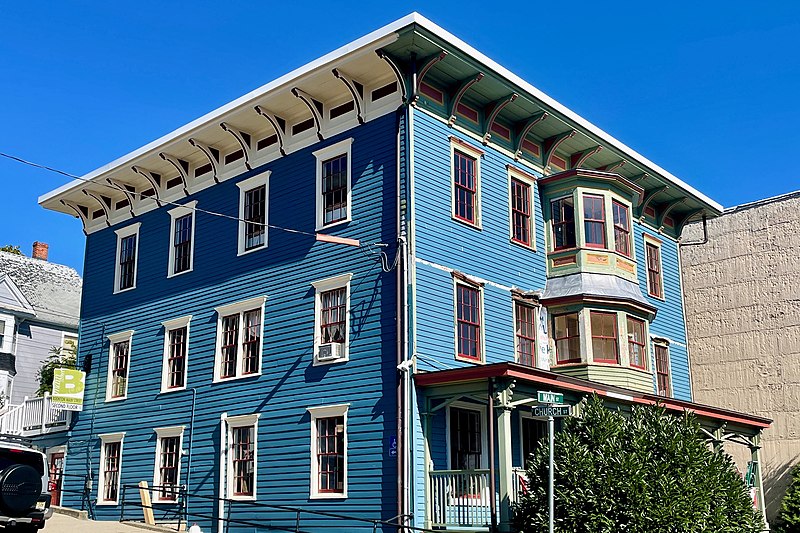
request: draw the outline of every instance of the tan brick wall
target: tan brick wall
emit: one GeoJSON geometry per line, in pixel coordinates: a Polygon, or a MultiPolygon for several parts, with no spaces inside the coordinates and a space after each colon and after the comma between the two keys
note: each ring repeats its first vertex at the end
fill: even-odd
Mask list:
{"type": "MultiPolygon", "coordinates": [[[[800,461],[800,193],[738,208],[708,222],[709,243],[702,245],[681,247],[681,256],[689,348],[695,401],[734,409],[774,419],[773,426],[763,434],[763,449],[766,501],[770,520],[775,516],[789,480],[787,470],[800,461]]],[[[698,223],[687,226],[683,233],[684,243],[702,239],[702,226],[698,223]]]]}

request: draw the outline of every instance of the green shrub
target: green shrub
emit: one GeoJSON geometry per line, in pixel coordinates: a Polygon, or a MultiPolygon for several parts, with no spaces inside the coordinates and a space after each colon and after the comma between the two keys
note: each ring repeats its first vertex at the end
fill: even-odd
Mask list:
{"type": "Polygon", "coordinates": [[[792,481],[781,503],[776,531],[780,533],[795,533],[800,532],[800,465],[797,465],[792,468],[791,473],[792,481]]]}
{"type": "MultiPolygon", "coordinates": [[[[660,407],[635,407],[628,415],[606,407],[596,396],[584,406],[581,418],[574,417],[566,420],[564,427],[555,437],[555,530],[564,533],[582,532],[591,533],[671,533],[716,532],[756,533],[762,530],[761,514],[754,510],[748,491],[728,455],[711,451],[700,436],[700,426],[692,415],[673,416],[660,407]]],[[[532,532],[547,531],[548,446],[543,438],[532,455],[527,470],[529,488],[515,508],[516,528],[521,531],[532,532]]]]}

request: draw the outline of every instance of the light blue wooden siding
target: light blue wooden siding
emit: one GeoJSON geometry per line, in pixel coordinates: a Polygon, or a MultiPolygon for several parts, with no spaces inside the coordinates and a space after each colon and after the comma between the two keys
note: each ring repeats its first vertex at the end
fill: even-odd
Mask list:
{"type": "Polygon", "coordinates": [[[641,292],[658,310],[656,318],[650,325],[650,336],[666,337],[671,341],[669,349],[671,365],[671,374],[674,398],[691,401],[691,391],[683,312],[683,303],[679,267],[678,244],[670,238],[659,234],[649,226],[637,223],[634,223],[636,255],[638,266],[638,274],[641,292]],[[644,233],[661,241],[661,254],[664,290],[664,299],[649,297],[647,287],[647,267],[645,254],[644,233]]]}
{"type": "MultiPolygon", "coordinates": [[[[545,284],[545,267],[543,225],[537,186],[533,186],[535,227],[537,251],[531,250],[510,242],[510,221],[508,164],[525,169],[510,158],[490,147],[483,147],[477,142],[422,112],[416,112],[414,137],[416,254],[418,259],[489,281],[484,289],[484,319],[487,362],[509,361],[514,359],[513,326],[513,311],[509,287],[516,287],[522,290],[543,289],[545,284]],[[474,228],[452,219],[450,141],[451,134],[485,151],[480,163],[481,229],[474,228]]],[[[468,364],[455,361],[454,301],[452,276],[449,272],[418,262],[416,272],[417,296],[417,350],[421,357],[418,365],[424,370],[468,364]]]]}
{"type": "MultiPolygon", "coordinates": [[[[269,169],[269,224],[311,232],[310,236],[269,228],[269,248],[237,258],[237,221],[196,213],[194,271],[166,279],[170,220],[166,206],[136,218],[141,223],[137,289],[113,296],[116,227],[89,235],[87,242],[80,359],[91,358],[92,369],[87,379],[86,408],[76,425],[70,455],[70,473],[81,474],[91,467],[96,479],[99,456],[98,434],[125,431],[122,483],[133,484],[153,478],[155,441],[154,428],[184,424],[184,448],[188,448],[192,393],[188,391],[159,394],[164,332],[161,321],[192,314],[189,341],[188,386],[197,389],[190,491],[213,497],[218,493],[220,416],[259,413],[257,498],[264,503],[298,506],[374,518],[390,518],[396,514],[396,461],[387,455],[386,442],[396,431],[396,322],[396,272],[382,273],[377,257],[355,247],[315,242],[315,161],[312,151],[352,135],[353,221],[327,232],[360,240],[364,243],[388,243],[387,253],[393,258],[396,247],[396,117],[391,114],[193,195],[200,208],[238,217],[239,190],[235,182],[269,169]],[[261,377],[212,384],[217,316],[213,307],[266,294],[261,377]],[[307,407],[348,403],[348,496],[347,500],[309,501],[310,465],[310,419],[307,407]],[[313,367],[314,291],[312,281],[352,271],[349,362],[313,367]],[[108,334],[133,329],[128,399],[104,403],[108,360],[108,334]],[[386,491],[375,490],[386,479],[386,491]]],[[[212,502],[193,498],[190,511],[211,512],[212,502]]],[[[97,507],[100,518],[118,519],[119,507],[97,507]]],[[[266,519],[268,513],[249,510],[239,516],[266,519]]],[[[181,483],[186,481],[187,458],[183,457],[181,483]]],[[[198,520],[205,531],[211,531],[211,520],[198,520]]],[[[70,506],[81,504],[74,496],[68,496],[70,506]]],[[[353,528],[339,524],[344,532],[353,528]]]]}

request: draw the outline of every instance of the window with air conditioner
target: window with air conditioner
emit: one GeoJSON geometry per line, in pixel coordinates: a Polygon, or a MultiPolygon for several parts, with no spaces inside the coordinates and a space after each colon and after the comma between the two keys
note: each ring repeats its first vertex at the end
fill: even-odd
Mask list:
{"type": "Polygon", "coordinates": [[[350,281],[353,275],[349,273],[317,281],[312,283],[315,289],[315,317],[314,340],[314,364],[325,364],[345,361],[349,358],[350,298],[350,281]]]}

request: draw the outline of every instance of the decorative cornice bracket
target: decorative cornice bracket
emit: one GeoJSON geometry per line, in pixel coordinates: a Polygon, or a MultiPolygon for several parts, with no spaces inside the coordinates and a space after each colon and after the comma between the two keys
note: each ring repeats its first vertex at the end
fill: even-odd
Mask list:
{"type": "Polygon", "coordinates": [[[86,228],[88,223],[88,219],[86,215],[80,210],[81,205],[68,201],[62,199],[60,201],[64,206],[69,208],[74,211],[79,219],[81,220],[84,234],[88,234],[86,228]]]}
{"type": "Polygon", "coordinates": [[[570,168],[572,169],[581,167],[585,161],[602,150],[602,146],[598,145],[591,148],[578,152],[571,154],[569,160],[570,168]]]}
{"type": "Polygon", "coordinates": [[[285,121],[262,107],[259,105],[254,106],[254,110],[268,121],[275,131],[278,139],[279,149],[280,153],[284,156],[286,155],[285,144],[285,121]]]}
{"type": "Polygon", "coordinates": [[[381,49],[376,50],[376,54],[387,63],[394,74],[396,78],[401,91],[401,96],[403,104],[408,103],[408,89],[406,85],[405,79],[399,67],[390,56],[381,49]]]}
{"type": "Polygon", "coordinates": [[[450,100],[448,107],[448,125],[452,126],[457,119],[456,114],[458,106],[466,92],[475,84],[479,82],[483,79],[484,75],[481,71],[476,76],[461,81],[459,84],[450,100]]]}
{"type": "Polygon", "coordinates": [[[82,192],[89,197],[95,200],[100,206],[104,213],[105,217],[105,221],[106,225],[110,227],[110,214],[109,207],[102,198],[101,196],[94,192],[82,188],[82,192]]]}
{"type": "Polygon", "coordinates": [[[292,94],[303,102],[310,111],[316,126],[317,134],[319,140],[325,140],[321,132],[323,119],[322,110],[323,104],[318,100],[314,98],[309,94],[301,89],[295,87],[291,89],[292,94]]]}
{"type": "Polygon", "coordinates": [[[543,166],[546,171],[550,165],[553,156],[559,145],[568,139],[572,138],[577,132],[577,131],[573,129],[550,137],[544,140],[543,145],[544,152],[543,161],[543,166]]]}
{"type": "Polygon", "coordinates": [[[364,124],[365,121],[363,116],[364,104],[364,95],[357,90],[356,83],[357,83],[363,87],[364,84],[357,82],[349,76],[343,73],[337,68],[333,68],[332,72],[336,78],[343,82],[349,91],[353,98],[355,105],[359,124],[364,124]]]}
{"type": "Polygon", "coordinates": [[[517,128],[516,137],[516,143],[514,155],[515,160],[518,160],[522,153],[522,146],[525,139],[535,126],[546,119],[549,116],[547,112],[543,111],[532,116],[523,124],[517,128]]]}
{"type": "Polygon", "coordinates": [[[482,144],[487,145],[491,136],[491,129],[497,117],[504,107],[517,99],[519,95],[516,93],[512,93],[506,97],[492,103],[487,106],[488,114],[486,117],[484,128],[484,133],[482,139],[482,144]]]}
{"type": "Polygon", "coordinates": [[[126,188],[124,184],[112,178],[106,178],[107,183],[115,188],[119,190],[125,195],[127,200],[128,200],[129,210],[131,217],[136,216],[134,209],[134,204],[135,200],[133,194],[126,188]]]}
{"type": "Polygon", "coordinates": [[[172,165],[177,170],[182,181],[184,194],[185,196],[189,196],[188,185],[188,169],[189,165],[188,162],[179,159],[169,154],[163,152],[159,152],[159,157],[172,165]]]}
{"type": "Polygon", "coordinates": [[[412,96],[412,103],[415,104],[418,98],[420,84],[421,84],[427,74],[433,67],[437,63],[443,60],[448,54],[448,52],[441,50],[440,52],[419,60],[418,63],[416,86],[414,88],[414,92],[412,96]]]}
{"type": "Polygon", "coordinates": [[[251,159],[251,150],[252,134],[240,130],[226,122],[221,122],[220,127],[225,131],[231,134],[235,138],[242,149],[245,161],[244,162],[247,170],[252,170],[251,159]],[[244,138],[246,134],[247,139],[244,138]]]}
{"type": "Polygon", "coordinates": [[[150,184],[154,191],[155,195],[155,200],[158,206],[162,206],[161,196],[160,175],[143,168],[136,165],[132,165],[131,170],[145,178],[150,184]]]}
{"type": "Polygon", "coordinates": [[[219,183],[218,171],[220,163],[218,158],[220,152],[203,143],[195,138],[189,138],[188,141],[190,145],[198,149],[205,155],[212,167],[213,178],[215,183],[219,183]],[[213,154],[216,150],[217,155],[213,154]]]}

